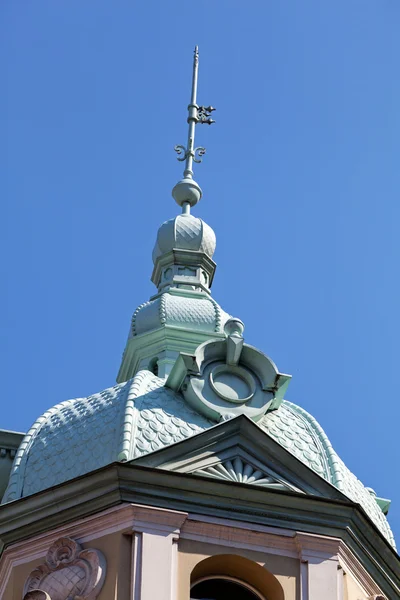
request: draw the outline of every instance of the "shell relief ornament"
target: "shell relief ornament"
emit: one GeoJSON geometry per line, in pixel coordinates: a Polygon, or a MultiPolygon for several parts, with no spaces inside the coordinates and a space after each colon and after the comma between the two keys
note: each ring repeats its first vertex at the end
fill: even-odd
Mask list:
{"type": "Polygon", "coordinates": [[[63,537],[53,543],[47,554],[45,563],[39,566],[31,572],[26,581],[24,588],[23,600],[95,600],[99,594],[103,585],[106,573],[106,560],[100,551],[92,549],[82,549],[78,543],[71,538],[63,537]]]}
{"type": "Polygon", "coordinates": [[[226,339],[206,342],[200,345],[192,356],[181,352],[166,382],[166,386],[182,393],[187,403],[208,418],[218,422],[244,414],[255,421],[259,420],[267,411],[277,409],[281,403],[291,377],[290,375],[281,374],[272,360],[255,348],[244,343],[243,335],[244,325],[239,319],[231,318],[225,324],[226,339]]]}

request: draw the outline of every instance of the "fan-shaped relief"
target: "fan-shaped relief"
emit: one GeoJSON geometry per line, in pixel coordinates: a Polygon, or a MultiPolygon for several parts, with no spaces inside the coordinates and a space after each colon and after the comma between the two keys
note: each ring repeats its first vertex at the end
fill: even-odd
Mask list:
{"type": "Polygon", "coordinates": [[[258,485],[271,488],[278,490],[287,490],[289,489],[298,491],[296,488],[278,477],[272,474],[260,469],[237,457],[237,458],[204,468],[195,472],[195,474],[206,476],[210,478],[237,482],[242,483],[258,485]]]}
{"type": "Polygon", "coordinates": [[[24,588],[23,600],[95,600],[100,592],[103,585],[106,573],[106,560],[100,551],[92,549],[82,549],[78,543],[70,538],[59,538],[49,549],[46,557],[46,561],[31,572],[26,581],[24,588]]]}

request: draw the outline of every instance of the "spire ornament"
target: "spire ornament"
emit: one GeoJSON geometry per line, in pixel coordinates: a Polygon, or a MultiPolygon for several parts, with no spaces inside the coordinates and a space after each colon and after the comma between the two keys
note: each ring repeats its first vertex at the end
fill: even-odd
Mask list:
{"type": "Polygon", "coordinates": [[[183,214],[189,214],[191,205],[192,207],[200,200],[202,193],[200,186],[193,179],[193,162],[197,163],[201,163],[206,150],[203,146],[195,147],[194,143],[195,137],[195,128],[198,123],[210,125],[215,122],[211,117],[211,113],[216,109],[211,106],[197,106],[197,99],[198,67],[199,59],[198,46],[196,46],[194,52],[191,99],[188,109],[188,137],[187,146],[177,145],[174,148],[178,155],[177,159],[182,162],[185,161],[184,178],[176,184],[172,191],[172,194],[177,203],[181,206],[183,214]]]}

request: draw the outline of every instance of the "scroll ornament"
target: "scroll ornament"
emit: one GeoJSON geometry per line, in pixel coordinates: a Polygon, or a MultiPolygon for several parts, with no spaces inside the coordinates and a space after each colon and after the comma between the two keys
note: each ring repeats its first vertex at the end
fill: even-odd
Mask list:
{"type": "Polygon", "coordinates": [[[95,600],[99,594],[103,585],[106,573],[106,560],[100,551],[92,549],[83,549],[77,542],[70,538],[63,537],[54,542],[48,550],[45,563],[40,565],[31,572],[26,581],[23,594],[23,600],[95,600]]]}

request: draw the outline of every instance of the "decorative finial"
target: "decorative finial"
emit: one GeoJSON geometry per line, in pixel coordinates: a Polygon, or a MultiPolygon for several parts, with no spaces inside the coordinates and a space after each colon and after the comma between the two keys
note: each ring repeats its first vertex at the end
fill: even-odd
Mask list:
{"type": "Polygon", "coordinates": [[[196,124],[211,124],[215,122],[211,117],[211,113],[216,109],[211,106],[206,107],[197,105],[198,64],[199,60],[198,46],[196,46],[194,52],[191,100],[188,106],[188,117],[187,121],[189,125],[187,147],[180,145],[175,146],[179,161],[185,161],[184,179],[179,181],[173,189],[172,194],[177,203],[181,206],[183,213],[189,214],[191,205],[192,207],[200,200],[202,193],[201,189],[197,183],[193,180],[193,162],[198,163],[202,162],[202,157],[206,151],[204,147],[195,147],[194,143],[195,135],[195,128],[196,124]]]}

